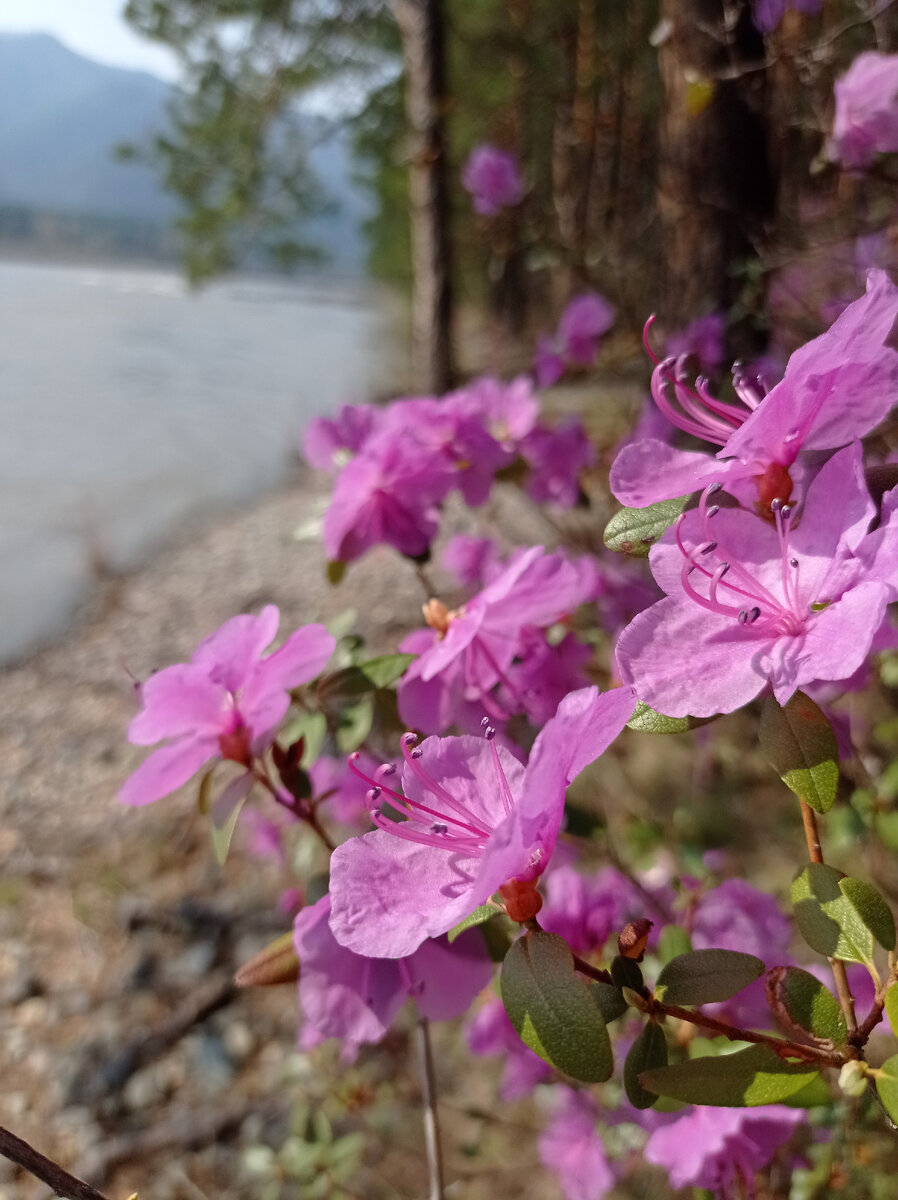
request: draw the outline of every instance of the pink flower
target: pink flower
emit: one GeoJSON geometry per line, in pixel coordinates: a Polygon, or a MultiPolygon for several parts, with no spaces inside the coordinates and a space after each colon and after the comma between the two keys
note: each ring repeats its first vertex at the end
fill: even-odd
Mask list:
{"type": "Polygon", "coordinates": [[[871,165],[876,154],[898,150],[898,55],[886,55],[871,51],[858,55],[843,77],[835,82],[835,112],[832,136],[829,145],[829,157],[850,170],[863,171],[871,165]]]}
{"type": "Polygon", "coordinates": [[[507,884],[510,905],[519,891],[527,892],[527,904],[538,900],[534,882],[548,866],[564,812],[565,791],[570,782],[614,740],[632,713],[634,699],[626,688],[600,694],[594,687],[569,694],[537,737],[526,769],[487,732],[486,740],[471,737],[429,738],[416,748],[414,734],[403,737],[403,794],[392,788],[390,768],[380,770],[368,782],[367,800],[376,830],[339,846],[331,858],[332,931],[339,942],[354,951],[400,958],[412,953],[424,939],[445,933],[507,884]],[[408,818],[397,823],[382,811],[386,803],[408,818]]]}
{"type": "Polygon", "coordinates": [[[650,555],[654,576],[668,596],[637,616],[622,633],[616,650],[620,675],[648,705],[670,716],[707,716],[740,708],[769,684],[781,704],[807,684],[848,679],[863,663],[895,592],[896,546],[891,521],[871,536],[871,548],[862,545],[875,510],[865,486],[859,442],[834,455],[811,483],[798,525],[790,508],[774,504],[776,527],[744,510],[709,507],[706,492],[698,509],[686,514],[650,555]]]}
{"type": "Polygon", "coordinates": [[[780,1105],[771,1105],[751,1108],[717,1108],[698,1106],[679,1118],[653,1132],[644,1150],[646,1160],[668,1170],[672,1188],[694,1187],[708,1189],[722,1200],[741,1193],[752,1196],[755,1173],[769,1164],[777,1150],[788,1142],[797,1127],[807,1119],[805,1111],[780,1105]]]}
{"type": "Polygon", "coordinates": [[[587,292],[572,298],[560,318],[557,334],[552,338],[542,337],[538,340],[535,373],[540,387],[549,387],[560,379],[569,365],[590,366],[595,359],[601,338],[614,323],[615,310],[605,297],[596,292],[587,292]]]}
{"type": "Polygon", "coordinates": [[[667,355],[676,358],[688,355],[698,360],[699,368],[702,372],[713,373],[724,362],[726,351],[726,318],[724,314],[715,312],[696,319],[679,332],[671,335],[668,339],[666,349],[667,355]]]}
{"type": "Polygon", "coordinates": [[[397,960],[366,957],[338,945],[329,927],[331,899],[326,895],[313,906],[302,909],[294,920],[294,943],[300,963],[299,1000],[302,1017],[299,1045],[306,1050],[333,1036],[344,1041],[343,1058],[352,1058],[361,1044],[381,1041],[406,999],[413,998],[422,1016],[431,1020],[446,1020],[461,1016],[490,981],[493,968],[482,939],[476,931],[465,932],[450,945],[445,939],[424,942],[412,955],[397,960]]]}
{"type": "Polygon", "coordinates": [[[491,997],[479,1010],[466,1027],[466,1040],[471,1053],[481,1056],[501,1056],[503,1060],[503,1074],[499,1089],[500,1099],[512,1101],[530,1094],[536,1086],[551,1077],[553,1069],[526,1046],[515,1030],[500,999],[491,997]]]}
{"type": "Polygon", "coordinates": [[[269,604],[258,617],[246,614],[234,617],[200,644],[189,663],[173,665],[150,677],[141,689],[142,709],[129,725],[128,740],[138,746],[164,741],[127,780],[119,795],[126,804],[145,805],[178,789],[206,763],[222,757],[250,768],[253,757],[262,751],[291,703],[288,690],[312,679],[323,669],[334,650],[335,640],[322,625],[308,625],[293,633],[282,647],[264,658],[262,653],[275,637],[279,622],[278,608],[269,604]]]}
{"type": "Polygon", "coordinates": [[[814,14],[819,13],[822,7],[823,0],[754,0],[752,19],[757,29],[762,33],[767,34],[772,32],[780,25],[787,7],[808,14],[814,14]]]}
{"type": "Polygon", "coordinates": [[[671,422],[686,433],[720,446],[716,460],[698,452],[681,450],[651,439],[625,446],[618,455],[611,470],[611,489],[622,503],[637,507],[701,490],[717,480],[743,499],[742,491],[750,484],[762,512],[769,513],[771,500],[789,501],[794,487],[810,469],[800,453],[838,448],[872,431],[892,410],[898,385],[898,353],[893,344],[893,327],[898,315],[898,289],[882,271],[869,272],[866,294],[849,306],[827,332],[797,350],[790,359],[783,379],[768,392],[763,384],[743,368],[734,370],[734,388],[744,407],[717,400],[701,378],[692,388],[687,379],[685,362],[667,359],[657,364],[652,379],[652,397],[671,422]]]}
{"type": "Polygon", "coordinates": [[[589,1093],[562,1087],[555,1090],[561,1099],[552,1119],[539,1139],[538,1147],[541,1164],[557,1175],[565,1200],[602,1200],[615,1185],[616,1178],[608,1159],[598,1125],[600,1114],[596,1101],[589,1093]]]}
{"type": "Polygon", "coordinates": [[[570,508],[576,504],[581,495],[580,474],[596,462],[596,451],[579,421],[574,421],[555,429],[537,428],[522,443],[522,455],[532,470],[526,488],[528,495],[538,503],[570,508]]]}
{"type": "Polygon", "coordinates": [[[316,469],[332,471],[345,464],[340,460],[359,453],[378,427],[380,415],[372,405],[341,405],[336,418],[315,418],[308,424],[303,441],[303,448],[307,461],[316,469]]]}
{"type": "Polygon", "coordinates": [[[465,189],[471,194],[476,212],[485,215],[494,215],[503,208],[516,206],[524,197],[524,187],[519,165],[515,156],[492,145],[486,144],[473,148],[463,169],[462,182],[465,189]]]}

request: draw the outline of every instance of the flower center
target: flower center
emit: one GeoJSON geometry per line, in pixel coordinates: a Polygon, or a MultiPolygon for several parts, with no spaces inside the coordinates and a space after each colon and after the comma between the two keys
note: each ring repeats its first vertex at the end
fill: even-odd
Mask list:
{"type": "Polygon", "coordinates": [[[451,621],[459,615],[458,611],[449,610],[445,604],[435,598],[431,598],[422,608],[425,621],[428,626],[436,630],[440,639],[444,638],[449,629],[451,621]]]}
{"type": "MultiPolygon", "coordinates": [[[[394,764],[386,763],[377,768],[372,779],[356,766],[360,756],[358,751],[349,757],[349,767],[357,776],[370,785],[365,798],[372,822],[379,829],[410,841],[451,851],[460,851],[468,855],[479,856],[494,828],[459,800],[421,765],[422,750],[416,745],[417,735],[408,731],[401,739],[401,749],[407,767],[424,786],[429,803],[414,799],[398,791],[386,782],[397,772],[394,764]],[[383,812],[384,799],[407,819],[399,821],[383,812]]],[[[495,731],[485,718],[484,730],[494,764],[498,789],[506,814],[512,810],[514,799],[494,743],[495,731]]]]}
{"type": "Polygon", "coordinates": [[[780,548],[780,573],[782,597],[777,597],[715,539],[711,531],[711,522],[719,510],[717,505],[707,505],[708,497],[722,487],[721,483],[713,483],[702,494],[698,511],[705,540],[691,551],[682,540],[683,513],[676,524],[677,544],[685,560],[681,575],[682,585],[688,596],[703,608],[718,615],[735,617],[740,625],[751,626],[757,634],[766,637],[795,636],[805,628],[812,609],[801,601],[799,590],[799,560],[789,553],[789,540],[794,510],[775,497],[770,503],[780,548]],[[707,593],[698,590],[691,579],[697,574],[707,583],[707,593]]]}

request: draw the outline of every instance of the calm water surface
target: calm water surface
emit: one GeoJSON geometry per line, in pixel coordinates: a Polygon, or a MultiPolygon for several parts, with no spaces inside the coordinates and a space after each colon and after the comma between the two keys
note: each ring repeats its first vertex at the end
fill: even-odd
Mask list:
{"type": "Polygon", "coordinates": [[[181,520],[248,499],[286,477],[306,420],[343,402],[363,400],[394,385],[403,368],[394,308],[378,293],[335,283],[296,285],[260,279],[233,279],[192,295],[174,272],[0,263],[0,660],[6,660],[65,624],[91,585],[91,557],[98,555],[116,570],[134,565],[181,520]]]}

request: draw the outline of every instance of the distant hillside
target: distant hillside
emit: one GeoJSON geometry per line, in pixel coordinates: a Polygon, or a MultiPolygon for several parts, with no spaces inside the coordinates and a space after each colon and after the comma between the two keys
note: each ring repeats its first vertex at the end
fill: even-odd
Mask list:
{"type": "MultiPolygon", "coordinates": [[[[115,161],[114,148],[121,143],[140,143],[165,126],[165,109],[172,92],[170,86],[149,73],[104,66],[71,51],[49,34],[0,34],[0,207],[102,220],[106,218],[139,226],[169,224],[177,214],[176,202],[163,191],[153,170],[145,165],[115,161]]],[[[361,225],[369,211],[367,198],[352,181],[352,163],[347,138],[338,134],[313,143],[309,159],[335,211],[308,223],[304,232],[324,250],[335,268],[361,273],[365,250],[361,225]]]]}

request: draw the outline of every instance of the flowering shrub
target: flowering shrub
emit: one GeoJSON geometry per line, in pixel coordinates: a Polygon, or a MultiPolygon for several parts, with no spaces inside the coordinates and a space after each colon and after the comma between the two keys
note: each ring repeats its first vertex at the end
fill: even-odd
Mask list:
{"type": "MultiPolygon", "coordinates": [[[[328,856],[327,893],[312,902],[302,879],[284,897],[295,929],[243,968],[241,982],[298,981],[301,1047],[339,1038],[344,1061],[385,1036],[410,998],[420,1026],[469,1014],[466,1042],[475,1056],[503,1058],[502,1098],[534,1096],[548,1117],[535,1149],[569,1200],[598,1200],[650,1163],[676,1188],[697,1187],[723,1198],[754,1194],[755,1178],[775,1161],[785,1171],[813,1146],[806,1113],[834,1125],[841,1095],[870,1095],[898,1121],[898,1055],[867,1048],[898,1015],[898,969],[893,911],[873,883],[825,864],[819,823],[836,803],[842,757],[852,753],[852,727],[828,715],[837,698],[868,686],[876,653],[898,644],[889,609],[898,598],[898,470],[863,442],[890,414],[898,394],[898,289],[881,269],[870,271],[865,294],[848,305],[827,331],[794,352],[779,383],[737,366],[732,402],[690,376],[690,357],[719,362],[719,344],[693,328],[651,374],[655,412],[617,452],[610,487],[627,507],[608,522],[604,543],[621,558],[532,545],[506,551],[496,535],[461,533],[443,547],[457,590],[425,598],[423,627],[407,632],[396,653],[369,659],[360,640],[307,624],[266,655],[279,626],[277,609],[235,617],[200,645],[190,662],[165,668],[145,682],[128,736],[139,745],[161,744],[125,783],[121,798],[134,805],[161,799],[206,767],[199,786],[221,858],[245,803],[253,849],[287,865],[286,838],[309,834],[328,856]],[[601,786],[620,788],[617,741],[691,735],[700,779],[714,735],[706,725],[738,710],[765,760],[797,800],[795,825],[806,837],[791,890],[792,912],[744,879],[719,877],[720,854],[686,868],[669,845],[650,868],[631,867],[616,856],[597,871],[588,835],[603,826],[589,799],[601,786]],[[711,444],[714,453],[679,446],[680,434],[711,444]],[[499,997],[487,990],[498,962],[499,997]],[[218,763],[235,764],[220,783],[218,763]]],[[[393,547],[422,579],[452,491],[473,511],[502,487],[562,510],[580,498],[582,473],[598,460],[582,427],[546,424],[530,381],[479,379],[444,397],[403,398],[383,407],[349,406],[307,430],[308,459],[336,479],[322,534],[331,565],[342,569],[377,545],[393,547]]],[[[561,362],[588,363],[613,313],[593,295],[568,308],[555,346],[561,362]]]]}

